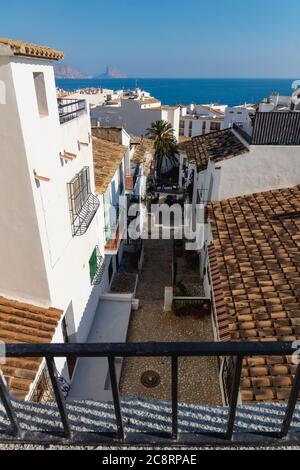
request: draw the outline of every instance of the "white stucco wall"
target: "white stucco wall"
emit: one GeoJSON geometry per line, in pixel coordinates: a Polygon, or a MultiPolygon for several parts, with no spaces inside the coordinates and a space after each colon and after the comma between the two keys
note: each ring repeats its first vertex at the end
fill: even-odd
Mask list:
{"type": "Polygon", "coordinates": [[[176,138],[178,139],[179,133],[179,123],[180,109],[178,108],[175,110],[156,107],[150,107],[146,109],[142,109],[140,104],[134,100],[124,99],[121,102],[121,106],[116,107],[106,106],[99,106],[91,110],[92,121],[99,120],[101,125],[118,126],[122,125],[129,134],[133,134],[138,136],[145,135],[147,128],[149,128],[154,121],[163,119],[168,121],[174,129],[176,138]]]}
{"type": "Polygon", "coordinates": [[[2,58],[0,70],[8,82],[9,102],[6,109],[0,109],[1,117],[1,128],[6,136],[0,143],[5,159],[1,159],[2,165],[1,177],[5,175],[6,182],[0,188],[2,201],[7,200],[6,209],[0,214],[7,227],[3,241],[0,246],[3,251],[1,271],[1,283],[2,295],[44,306],[53,306],[65,311],[72,302],[78,340],[85,341],[98,303],[99,287],[91,287],[89,268],[89,259],[96,245],[100,245],[97,215],[93,220],[86,234],[80,237],[72,237],[67,189],[67,185],[84,166],[90,167],[91,188],[94,192],[94,179],[92,149],[89,137],[91,132],[88,112],[67,123],[61,125],[59,121],[54,76],[52,64],[42,60],[22,58],[10,58],[10,65],[3,66],[2,58]],[[38,111],[33,72],[42,72],[44,76],[48,108],[48,115],[41,117],[38,111]],[[65,151],[77,154],[73,161],[65,161],[60,158],[60,153],[65,151]],[[38,175],[50,178],[49,182],[37,182],[34,177],[34,169],[38,175]],[[79,146],[78,140],[88,144],[79,146]],[[11,122],[7,121],[7,116],[11,116],[11,122]],[[10,255],[15,249],[16,255],[10,255]]]}
{"type": "MultiPolygon", "coordinates": [[[[5,89],[5,96],[0,105],[0,197],[1,201],[0,222],[1,229],[0,252],[0,289],[1,295],[26,301],[31,300],[34,295],[39,304],[50,304],[50,292],[43,259],[42,247],[38,224],[36,217],[32,184],[27,164],[26,151],[26,144],[19,112],[20,105],[19,98],[14,81],[15,79],[13,65],[7,57],[0,57],[0,81],[5,89]]],[[[26,95],[26,83],[24,90],[26,95]]]]}
{"type": "Polygon", "coordinates": [[[209,162],[206,170],[198,173],[196,185],[198,190],[204,189],[204,201],[207,202],[211,178],[213,178],[213,186],[210,200],[216,201],[233,197],[282,188],[295,186],[300,183],[300,169],[298,164],[300,156],[300,147],[294,146],[250,146],[248,153],[226,160],[214,164],[209,162]]]}
{"type": "Polygon", "coordinates": [[[220,174],[220,180],[213,197],[219,200],[231,197],[275,189],[288,187],[300,184],[300,169],[299,165],[300,151],[300,147],[292,146],[251,146],[249,153],[221,162],[220,165],[215,165],[221,167],[220,174]]]}

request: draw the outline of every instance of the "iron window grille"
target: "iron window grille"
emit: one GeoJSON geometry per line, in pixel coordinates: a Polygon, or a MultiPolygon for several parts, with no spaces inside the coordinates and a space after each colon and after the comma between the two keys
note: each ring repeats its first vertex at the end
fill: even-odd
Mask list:
{"type": "Polygon", "coordinates": [[[101,256],[100,251],[98,246],[96,246],[93,252],[89,261],[90,275],[91,283],[92,285],[96,285],[100,284],[104,273],[105,267],[105,258],[101,256]]]}
{"type": "Polygon", "coordinates": [[[98,198],[91,193],[90,182],[90,171],[89,167],[84,167],[80,173],[78,173],[68,185],[68,192],[70,212],[73,236],[80,236],[86,233],[100,205],[98,198]]]}

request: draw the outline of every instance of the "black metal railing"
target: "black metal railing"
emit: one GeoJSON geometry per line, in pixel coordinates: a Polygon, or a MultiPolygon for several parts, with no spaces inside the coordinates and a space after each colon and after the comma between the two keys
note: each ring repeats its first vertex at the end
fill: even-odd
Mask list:
{"type": "Polygon", "coordinates": [[[84,100],[76,100],[72,99],[58,98],[58,107],[60,124],[63,124],[77,118],[78,117],[86,112],[86,101],[84,100]]]}
{"type": "Polygon", "coordinates": [[[300,442],[300,432],[289,433],[300,390],[300,364],[298,365],[280,431],[271,433],[251,432],[234,433],[234,428],[238,402],[243,359],[248,357],[259,356],[290,356],[296,353],[292,343],[254,342],[247,343],[239,342],[216,342],[212,343],[174,343],[108,344],[65,344],[35,345],[26,344],[6,345],[6,358],[45,358],[61,420],[63,431],[39,432],[22,430],[10,393],[0,374],[0,397],[11,425],[9,432],[4,430],[0,430],[0,442],[47,443],[79,444],[84,445],[94,443],[110,445],[149,444],[167,445],[174,444],[194,445],[199,444],[223,444],[232,445],[232,439],[235,443],[277,443],[300,442]],[[200,422],[198,431],[191,434],[178,432],[178,360],[183,357],[225,357],[233,358],[234,367],[230,401],[226,431],[217,433],[210,433],[201,429],[200,422]],[[172,432],[156,433],[126,433],[123,422],[121,404],[115,363],[116,359],[124,357],[164,357],[171,358],[172,432]],[[116,420],[116,432],[92,433],[74,431],[70,424],[65,400],[61,390],[58,374],[55,365],[54,359],[61,357],[92,357],[107,358],[108,362],[114,408],[116,420]]]}
{"type": "Polygon", "coordinates": [[[97,269],[93,277],[92,284],[93,285],[98,285],[101,283],[105,269],[105,258],[101,255],[100,250],[98,245],[96,248],[97,269]]]}

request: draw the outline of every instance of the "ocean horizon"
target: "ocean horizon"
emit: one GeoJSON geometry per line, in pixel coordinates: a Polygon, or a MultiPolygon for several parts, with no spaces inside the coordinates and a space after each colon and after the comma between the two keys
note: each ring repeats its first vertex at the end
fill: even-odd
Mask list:
{"type": "Polygon", "coordinates": [[[149,92],[155,97],[162,101],[163,104],[168,105],[197,103],[202,104],[206,103],[226,104],[230,106],[247,103],[259,103],[263,98],[267,98],[272,92],[278,92],[283,95],[290,95],[292,91],[291,86],[294,78],[261,78],[257,79],[253,78],[165,78],[138,78],[112,79],[56,79],[57,86],[67,91],[73,91],[80,88],[90,88],[127,89],[133,89],[137,86],[149,92]]]}

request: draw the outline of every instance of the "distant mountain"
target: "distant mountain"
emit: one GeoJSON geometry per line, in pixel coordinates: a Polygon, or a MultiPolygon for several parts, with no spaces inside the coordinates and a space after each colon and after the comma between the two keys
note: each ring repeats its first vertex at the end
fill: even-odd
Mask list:
{"type": "Polygon", "coordinates": [[[92,76],[87,75],[83,74],[77,70],[66,64],[58,64],[54,66],[55,73],[55,77],[59,79],[75,79],[92,78],[92,76]]]}
{"type": "Polygon", "coordinates": [[[127,78],[127,76],[121,73],[118,69],[110,67],[107,67],[105,72],[101,75],[94,77],[98,79],[109,78],[111,79],[116,78],[127,78]]]}

